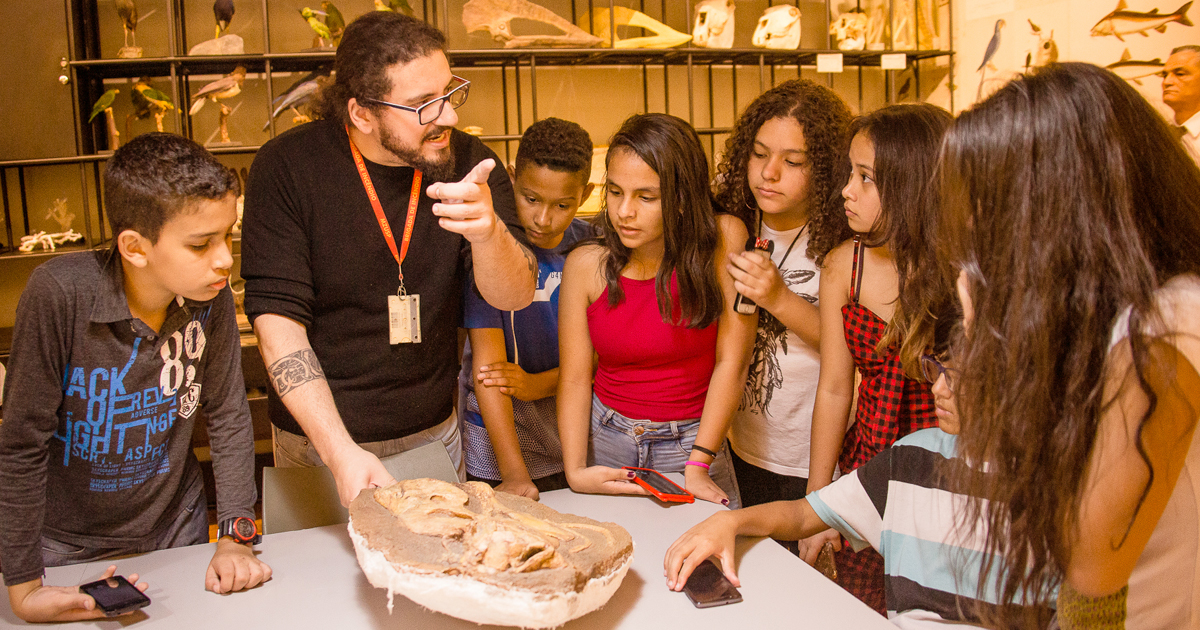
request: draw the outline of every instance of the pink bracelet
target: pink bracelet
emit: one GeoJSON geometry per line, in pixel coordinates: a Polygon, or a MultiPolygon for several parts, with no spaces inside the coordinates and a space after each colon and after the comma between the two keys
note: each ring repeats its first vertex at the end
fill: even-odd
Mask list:
{"type": "Polygon", "coordinates": [[[685,465],[691,465],[701,467],[707,470],[710,470],[710,465],[701,462],[688,460],[685,465]]]}

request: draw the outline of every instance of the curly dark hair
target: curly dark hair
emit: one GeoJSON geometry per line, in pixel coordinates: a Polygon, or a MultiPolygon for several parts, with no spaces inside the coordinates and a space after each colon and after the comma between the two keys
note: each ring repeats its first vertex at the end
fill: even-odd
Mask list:
{"type": "Polygon", "coordinates": [[[223,165],[211,154],[196,142],[175,134],[157,132],[140,135],[119,148],[110,159],[103,177],[105,208],[114,237],[126,230],[134,230],[156,244],[165,224],[177,216],[193,209],[196,202],[204,200],[219,200],[231,195],[235,197],[241,194],[240,182],[236,173],[223,165]]]}
{"type": "MultiPolygon", "coordinates": [[[[386,100],[393,87],[386,71],[395,64],[404,64],[440,51],[446,53],[446,37],[433,26],[419,19],[388,11],[369,11],[347,25],[336,54],[334,66],[335,81],[321,90],[316,108],[319,118],[337,120],[349,125],[347,105],[350,98],[386,100]]],[[[381,111],[384,106],[369,103],[368,108],[376,112],[381,111]]]]}
{"type": "Polygon", "coordinates": [[[811,203],[809,221],[809,243],[806,255],[820,266],[830,249],[852,236],[844,212],[840,192],[848,176],[846,131],[852,118],[852,113],[840,97],[829,88],[805,79],[794,79],[785,82],[759,96],[742,113],[725,145],[725,153],[717,168],[716,201],[728,212],[743,219],[752,235],[757,232],[759,213],[748,182],[747,166],[756,136],[762,125],[770,119],[789,117],[795,120],[803,130],[811,172],[809,191],[811,203]]]}
{"type": "Polygon", "coordinates": [[[586,182],[590,174],[593,151],[592,141],[588,133],[576,123],[552,117],[535,122],[524,131],[519,144],[515,161],[515,167],[518,172],[528,163],[548,168],[556,171],[581,174],[586,182]]]}

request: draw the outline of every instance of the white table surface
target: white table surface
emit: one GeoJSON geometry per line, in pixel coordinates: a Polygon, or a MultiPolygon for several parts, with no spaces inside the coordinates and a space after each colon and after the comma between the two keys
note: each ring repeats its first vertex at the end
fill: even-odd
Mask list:
{"type": "MultiPolygon", "coordinates": [[[[64,624],[76,628],[210,628],[223,630],[294,629],[480,629],[476,624],[423,609],[400,595],[395,596],[393,614],[388,615],[386,590],[372,587],[360,570],[344,524],[267,536],[258,548],[274,574],[271,581],[250,591],[219,596],[204,590],[204,574],[213,549],[212,544],[160,551],[117,561],[119,574],[138,573],[148,586],[151,605],[130,617],[64,624]]],[[[743,630],[781,627],[815,629],[888,629],[893,625],[777,544],[767,539],[738,539],[737,558],[743,603],[705,609],[696,609],[683,593],[666,590],[662,567],[665,550],[682,532],[722,508],[707,502],[667,506],[647,497],[583,495],[564,490],[542,494],[542,502],[560,511],[618,523],[629,531],[635,542],[634,561],[620,588],[603,608],[567,624],[564,629],[743,630]]],[[[95,580],[111,561],[47,569],[47,584],[68,585],[95,580]]],[[[6,590],[1,589],[0,628],[23,625],[8,605],[6,590]]]]}

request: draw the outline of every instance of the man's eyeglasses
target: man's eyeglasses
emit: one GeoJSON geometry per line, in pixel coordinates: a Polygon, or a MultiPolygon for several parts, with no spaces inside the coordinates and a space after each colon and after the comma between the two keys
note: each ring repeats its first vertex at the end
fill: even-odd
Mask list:
{"type": "Polygon", "coordinates": [[[945,376],[947,386],[952,388],[952,374],[959,374],[958,370],[944,366],[934,355],[926,354],[921,356],[920,362],[923,374],[926,380],[931,384],[935,383],[940,376],[945,376]]]}
{"type": "Polygon", "coordinates": [[[452,80],[457,84],[445,94],[416,107],[410,107],[376,99],[364,98],[360,100],[366,103],[372,103],[410,112],[415,112],[418,116],[419,124],[426,125],[431,124],[439,118],[447,101],[455,110],[464,104],[469,94],[470,81],[457,76],[452,76],[452,80]]]}

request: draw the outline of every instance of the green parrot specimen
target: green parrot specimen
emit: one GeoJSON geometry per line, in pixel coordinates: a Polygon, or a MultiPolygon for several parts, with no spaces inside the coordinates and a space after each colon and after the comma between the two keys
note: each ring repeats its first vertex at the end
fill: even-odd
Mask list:
{"type": "Polygon", "coordinates": [[[327,26],[318,19],[317,15],[324,15],[324,13],[313,10],[307,7],[300,10],[301,15],[308,23],[311,29],[321,38],[325,40],[331,40],[331,35],[329,27],[327,26]]]}
{"type": "Polygon", "coordinates": [[[150,86],[144,80],[140,80],[135,83],[131,95],[135,108],[135,117],[140,119],[150,114],[155,115],[157,130],[163,132],[162,120],[165,114],[176,108],[168,95],[150,86]]]}
{"type": "Polygon", "coordinates": [[[414,11],[407,0],[374,0],[375,10],[397,12],[411,17],[415,15],[414,11]]]}
{"type": "Polygon", "coordinates": [[[88,121],[90,123],[101,113],[112,106],[120,89],[113,88],[105,92],[95,103],[88,121]]]}
{"type": "Polygon", "coordinates": [[[343,33],[345,28],[345,22],[343,17],[339,10],[329,0],[323,0],[321,3],[322,10],[326,13],[325,24],[328,28],[330,33],[332,43],[335,47],[339,45],[343,33]]]}

